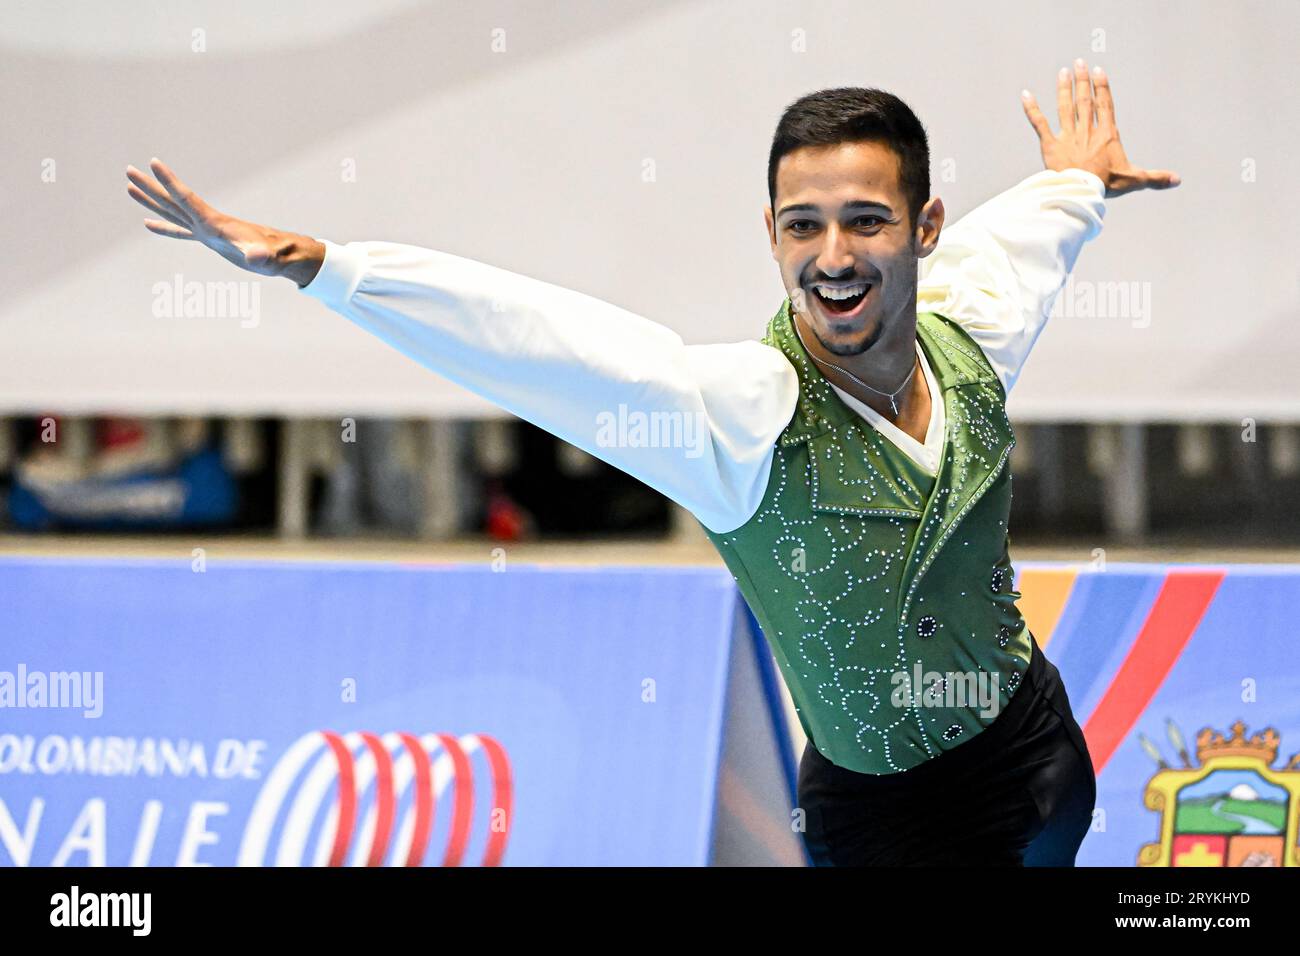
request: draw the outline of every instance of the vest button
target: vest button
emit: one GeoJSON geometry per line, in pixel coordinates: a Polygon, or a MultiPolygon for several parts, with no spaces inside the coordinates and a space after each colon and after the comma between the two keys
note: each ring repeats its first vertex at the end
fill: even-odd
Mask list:
{"type": "Polygon", "coordinates": [[[945,731],[943,735],[945,740],[950,740],[954,739],[961,734],[963,728],[958,724],[951,724],[945,731]]]}
{"type": "Polygon", "coordinates": [[[991,583],[991,588],[994,593],[1001,593],[1002,591],[1005,578],[1005,569],[1001,567],[996,567],[993,572],[991,583]]]}
{"type": "Polygon", "coordinates": [[[937,630],[937,622],[935,618],[929,614],[919,619],[917,623],[917,632],[920,637],[924,638],[928,638],[934,635],[937,630]]]}

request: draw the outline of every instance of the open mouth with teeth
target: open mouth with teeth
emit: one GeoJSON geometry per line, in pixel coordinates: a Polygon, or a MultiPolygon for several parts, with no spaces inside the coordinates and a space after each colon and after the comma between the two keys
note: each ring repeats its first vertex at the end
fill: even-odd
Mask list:
{"type": "Polygon", "coordinates": [[[868,298],[873,286],[867,283],[860,283],[855,285],[837,288],[820,285],[812,286],[813,295],[827,313],[840,317],[852,317],[858,314],[868,298]]]}

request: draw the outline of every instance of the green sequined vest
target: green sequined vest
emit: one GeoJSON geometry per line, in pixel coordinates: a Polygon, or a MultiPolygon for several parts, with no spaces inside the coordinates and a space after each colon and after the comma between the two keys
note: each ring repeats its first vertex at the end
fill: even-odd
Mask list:
{"type": "Polygon", "coordinates": [[[947,424],[937,476],[933,478],[839,398],[804,351],[793,330],[788,298],[769,325],[764,343],[780,349],[799,373],[801,394],[794,415],[778,440],[763,501],[745,525],[722,535],[705,529],[734,576],[776,656],[807,736],[827,759],[850,770],[877,775],[902,772],[969,740],[990,724],[1015,692],[1030,659],[1031,638],[1016,603],[1009,549],[1008,521],[1012,490],[1008,457],[1015,443],[1001,383],[979,347],[956,323],[934,313],[918,314],[917,335],[942,393],[947,424]]]}

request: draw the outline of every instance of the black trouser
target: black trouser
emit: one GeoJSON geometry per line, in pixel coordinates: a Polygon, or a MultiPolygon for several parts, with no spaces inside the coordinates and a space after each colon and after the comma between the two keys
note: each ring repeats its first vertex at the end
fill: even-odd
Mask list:
{"type": "Polygon", "coordinates": [[[1073,866],[1076,852],[1090,826],[1096,797],[1095,774],[1083,735],[1074,717],[1058,671],[1030,637],[1033,644],[1031,664],[1011,701],[992,723],[972,739],[907,771],[884,775],[861,774],[831,763],[809,743],[801,760],[798,783],[799,804],[806,812],[805,842],[815,865],[978,865],[1073,866]]]}

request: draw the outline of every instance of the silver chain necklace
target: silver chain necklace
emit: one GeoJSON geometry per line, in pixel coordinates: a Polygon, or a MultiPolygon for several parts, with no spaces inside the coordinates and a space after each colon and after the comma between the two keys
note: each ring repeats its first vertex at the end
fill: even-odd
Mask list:
{"type": "Polygon", "coordinates": [[[916,371],[918,363],[914,360],[913,367],[900,387],[892,393],[884,392],[876,389],[848,371],[832,363],[819,359],[809,350],[800,333],[797,320],[792,313],[792,322],[798,339],[806,352],[814,361],[840,372],[861,386],[889,399],[895,416],[899,413],[895,398],[911,381],[916,371]]]}

